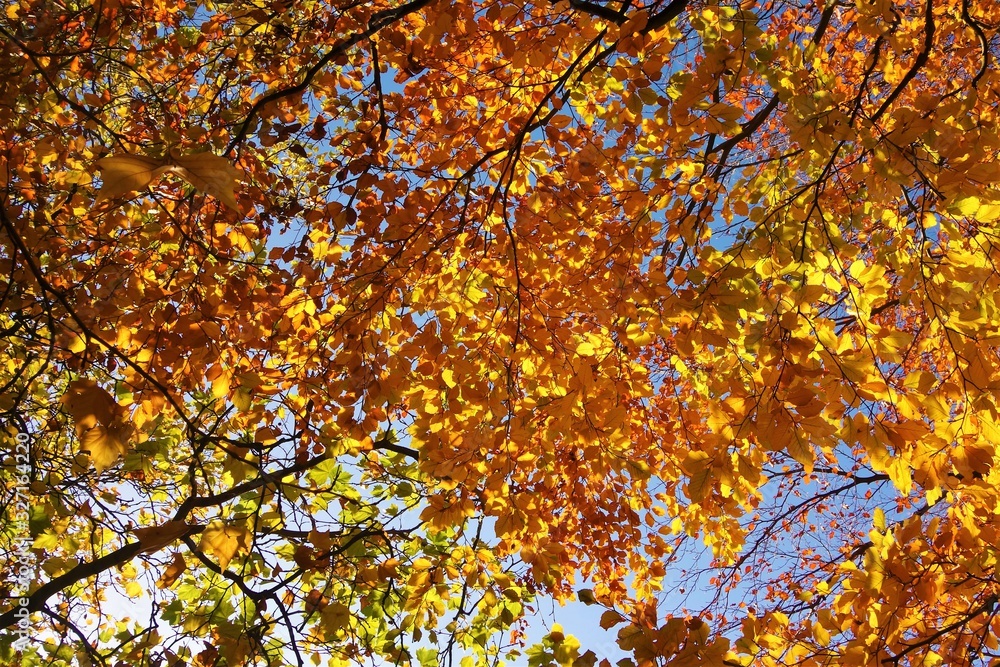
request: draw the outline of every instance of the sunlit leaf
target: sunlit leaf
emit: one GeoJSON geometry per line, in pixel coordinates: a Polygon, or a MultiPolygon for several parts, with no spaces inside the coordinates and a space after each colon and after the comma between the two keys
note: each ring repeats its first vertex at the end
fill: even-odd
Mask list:
{"type": "Polygon", "coordinates": [[[152,553],[172,543],[190,531],[190,527],[185,521],[169,521],[161,525],[144,528],[138,528],[133,530],[145,553],[152,553]]]}
{"type": "Polygon", "coordinates": [[[137,192],[144,189],[150,185],[154,179],[169,168],[164,161],[140,155],[115,155],[98,160],[96,165],[101,171],[102,185],[97,198],[98,202],[137,192]]]}
{"type": "Polygon", "coordinates": [[[170,170],[182,177],[198,191],[216,198],[232,210],[239,211],[239,206],[235,196],[236,181],[242,173],[223,157],[209,153],[196,153],[184,155],[172,150],[170,157],[170,170]]]}
{"type": "Polygon", "coordinates": [[[170,588],[176,582],[186,569],[186,562],[180,552],[174,552],[170,565],[165,569],[156,583],[158,588],[170,588]]]}
{"type": "Polygon", "coordinates": [[[199,546],[199,549],[205,553],[213,555],[217,558],[220,568],[224,570],[232,559],[239,553],[249,552],[252,536],[245,526],[229,524],[221,520],[214,520],[205,527],[199,546]]]}
{"type": "Polygon", "coordinates": [[[130,439],[134,430],[132,425],[126,421],[126,412],[109,393],[97,385],[94,381],[83,379],[70,383],[61,401],[74,420],[81,450],[90,453],[90,458],[99,473],[109,467],[128,452],[130,439]]]}

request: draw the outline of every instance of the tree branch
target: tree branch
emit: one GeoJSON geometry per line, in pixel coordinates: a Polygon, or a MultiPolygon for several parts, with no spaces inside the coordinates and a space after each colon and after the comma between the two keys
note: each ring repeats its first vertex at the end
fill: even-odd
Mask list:
{"type": "Polygon", "coordinates": [[[293,94],[304,92],[319,73],[332,61],[339,56],[346,55],[349,49],[375,35],[380,29],[397,21],[407,15],[421,9],[432,1],[430,0],[414,0],[399,7],[381,11],[375,14],[369,19],[367,28],[343,40],[331,48],[320,60],[307,70],[302,79],[296,84],[265,94],[254,103],[235,135],[230,141],[223,154],[227,155],[246,138],[254,119],[266,105],[293,94]]]}
{"type": "MultiPolygon", "coordinates": [[[[29,601],[27,607],[30,612],[42,611],[45,603],[50,597],[76,583],[98,575],[107,570],[125,563],[144,551],[142,542],[132,542],[93,561],[84,562],[41,586],[28,596],[29,601]]],[[[219,504],[285,476],[308,469],[325,459],[325,454],[271,473],[262,473],[261,476],[216,495],[200,497],[190,497],[183,502],[174,516],[174,520],[184,520],[190,511],[198,507],[206,507],[219,504]]],[[[18,620],[16,613],[19,607],[0,614],[0,628],[6,628],[16,624],[18,620]]],[[[203,532],[204,526],[192,526],[185,536],[203,532]]]]}

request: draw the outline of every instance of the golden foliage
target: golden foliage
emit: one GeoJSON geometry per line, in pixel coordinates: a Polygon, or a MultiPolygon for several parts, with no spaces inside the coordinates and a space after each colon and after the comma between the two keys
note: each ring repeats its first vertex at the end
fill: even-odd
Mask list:
{"type": "MultiPolygon", "coordinates": [[[[0,18],[0,332],[2,552],[21,568],[6,600],[27,599],[45,646],[0,645],[0,659],[26,664],[300,664],[497,665],[526,659],[531,667],[741,665],[965,664],[1000,660],[998,549],[1000,393],[1000,3],[926,0],[863,2],[483,2],[275,0],[63,2],[16,0],[0,18]],[[526,614],[575,596],[599,614],[616,647],[600,655],[597,631],[553,629],[526,648],[526,614]],[[157,624],[124,619],[109,600],[149,597],[157,624]]],[[[17,628],[15,603],[0,609],[0,625],[17,628]]]]}

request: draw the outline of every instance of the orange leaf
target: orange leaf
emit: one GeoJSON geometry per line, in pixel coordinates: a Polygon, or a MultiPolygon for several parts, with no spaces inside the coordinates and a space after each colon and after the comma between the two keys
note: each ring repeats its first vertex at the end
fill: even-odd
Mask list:
{"type": "Polygon", "coordinates": [[[186,569],[186,562],[180,552],[175,552],[171,563],[166,569],[156,583],[157,587],[162,589],[171,587],[186,569]]]}

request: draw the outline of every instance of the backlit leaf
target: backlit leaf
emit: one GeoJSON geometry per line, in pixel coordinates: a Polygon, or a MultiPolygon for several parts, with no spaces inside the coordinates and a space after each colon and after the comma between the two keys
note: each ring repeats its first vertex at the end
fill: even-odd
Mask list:
{"type": "Polygon", "coordinates": [[[132,425],[126,421],[127,413],[114,399],[109,393],[97,385],[94,381],[83,379],[70,383],[65,394],[61,397],[61,402],[74,419],[81,449],[90,453],[90,458],[99,473],[114,464],[120,456],[124,456],[128,452],[130,439],[134,430],[132,425]]]}
{"type": "Polygon", "coordinates": [[[102,186],[98,193],[97,201],[111,199],[143,190],[151,184],[154,179],[169,168],[162,160],[138,155],[119,155],[103,158],[97,161],[96,166],[101,170],[102,186]]]}
{"type": "Polygon", "coordinates": [[[217,519],[208,524],[203,532],[199,547],[204,553],[213,555],[217,558],[220,568],[224,570],[232,559],[239,553],[249,552],[252,536],[245,526],[230,524],[217,519]]]}
{"type": "Polygon", "coordinates": [[[166,568],[156,583],[158,588],[170,588],[176,582],[186,569],[186,561],[180,552],[174,552],[170,565],[166,568]]]}
{"type": "Polygon", "coordinates": [[[144,553],[152,553],[172,543],[189,532],[190,527],[185,521],[169,521],[161,525],[152,527],[134,529],[133,532],[142,546],[144,553]]]}
{"type": "Polygon", "coordinates": [[[172,150],[170,157],[171,164],[169,170],[176,173],[193,186],[198,191],[216,198],[232,210],[239,212],[239,206],[235,196],[236,181],[243,173],[223,157],[209,153],[197,153],[184,155],[172,150]]]}

